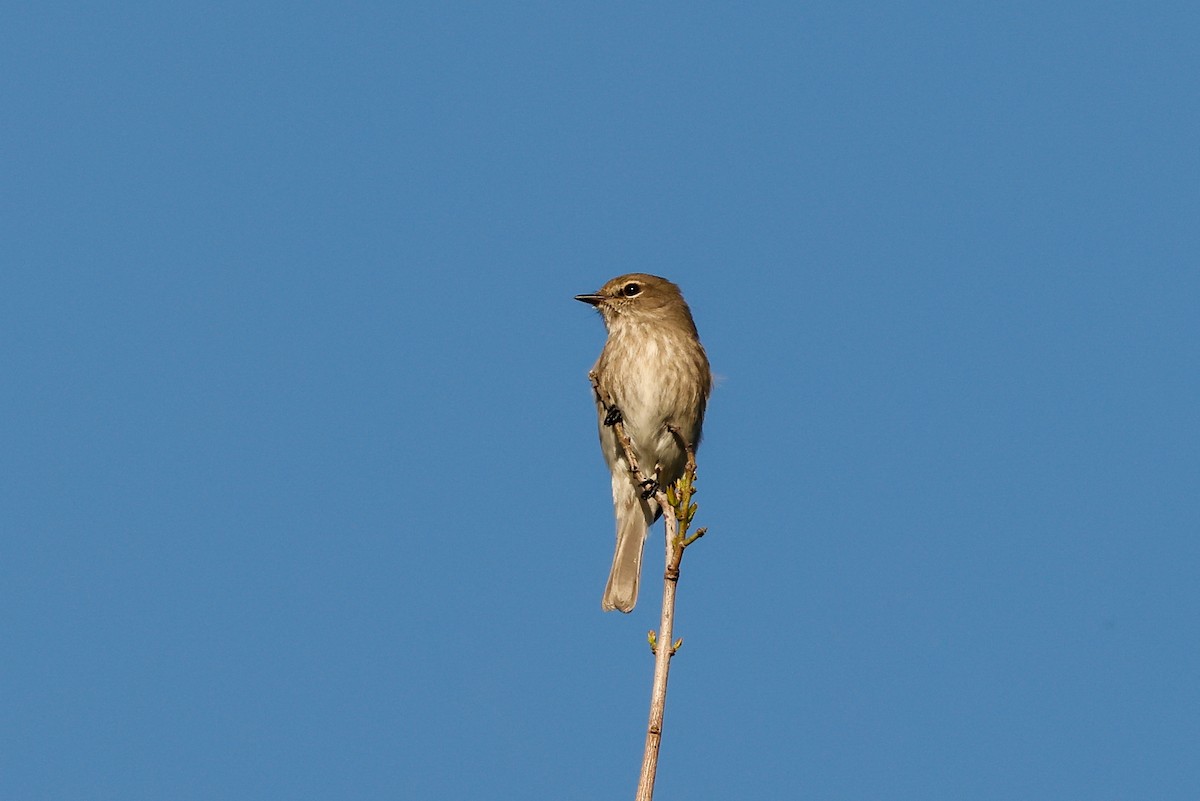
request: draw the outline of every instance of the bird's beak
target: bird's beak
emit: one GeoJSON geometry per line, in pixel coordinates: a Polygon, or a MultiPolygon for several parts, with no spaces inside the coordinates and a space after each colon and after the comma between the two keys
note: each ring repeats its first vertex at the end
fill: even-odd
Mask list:
{"type": "Polygon", "coordinates": [[[579,294],[581,295],[576,295],[574,299],[595,306],[600,305],[605,299],[604,295],[594,294],[579,294]]]}

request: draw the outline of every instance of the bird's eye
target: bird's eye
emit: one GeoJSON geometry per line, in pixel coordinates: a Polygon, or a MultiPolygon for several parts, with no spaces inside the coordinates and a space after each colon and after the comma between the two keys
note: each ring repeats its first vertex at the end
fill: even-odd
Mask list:
{"type": "Polygon", "coordinates": [[[641,286],[637,283],[632,282],[625,285],[622,289],[622,294],[627,297],[633,297],[637,295],[641,292],[641,286]]]}

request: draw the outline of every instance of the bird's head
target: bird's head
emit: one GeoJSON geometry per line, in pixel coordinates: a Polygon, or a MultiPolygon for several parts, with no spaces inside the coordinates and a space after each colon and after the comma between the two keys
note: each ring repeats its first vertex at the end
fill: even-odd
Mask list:
{"type": "Polygon", "coordinates": [[[683,325],[695,335],[695,329],[689,309],[678,287],[669,280],[657,276],[641,273],[634,273],[613,278],[595,293],[576,295],[575,299],[593,306],[598,310],[609,328],[624,323],[674,323],[683,325]]]}

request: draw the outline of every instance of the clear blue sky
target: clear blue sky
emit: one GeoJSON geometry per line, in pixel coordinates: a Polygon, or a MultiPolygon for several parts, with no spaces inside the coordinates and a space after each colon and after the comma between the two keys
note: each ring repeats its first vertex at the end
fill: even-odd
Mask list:
{"type": "Polygon", "coordinates": [[[1200,13],[1192,3],[584,3],[42,3],[10,6],[0,27],[0,369],[0,710],[0,798],[27,801],[632,798],[644,731],[656,607],[647,595],[631,617],[599,611],[614,531],[586,375],[604,339],[600,319],[571,297],[630,270],[667,275],[684,288],[718,376],[700,456],[700,521],[712,532],[685,561],[659,799],[1194,801],[1200,794],[1200,104],[1200,13]]]}

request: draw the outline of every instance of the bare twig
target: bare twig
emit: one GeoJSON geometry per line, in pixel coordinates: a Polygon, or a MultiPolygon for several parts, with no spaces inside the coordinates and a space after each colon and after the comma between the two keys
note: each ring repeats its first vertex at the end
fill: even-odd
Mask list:
{"type": "MultiPolygon", "coordinates": [[[[639,485],[655,487],[654,497],[663,510],[670,508],[665,492],[652,477],[647,475],[638,462],[631,439],[626,432],[622,421],[618,419],[611,426],[622,448],[631,472],[639,485]]],[[[611,412],[615,405],[609,395],[601,387],[594,372],[589,372],[589,377],[596,395],[606,412],[611,412]]],[[[688,463],[695,465],[693,461],[688,463]]]]}
{"type": "MultiPolygon", "coordinates": [[[[706,533],[706,528],[699,528],[690,538],[686,535],[696,510],[692,498],[695,493],[695,457],[693,448],[674,427],[667,427],[688,455],[684,475],[671,487],[664,489],[655,484],[654,496],[663,512],[665,531],[665,562],[663,598],[659,630],[649,632],[648,638],[655,657],[649,718],[642,767],[635,801],[652,801],[662,734],[670,660],[682,645],[682,639],[672,641],[676,593],[684,549],[706,533]]],[[[648,478],[638,463],[631,440],[625,430],[622,422],[618,420],[612,426],[631,470],[639,484],[647,483],[648,478]]],[[[594,373],[588,374],[598,399],[606,411],[613,410],[612,400],[600,385],[594,373]]]]}

